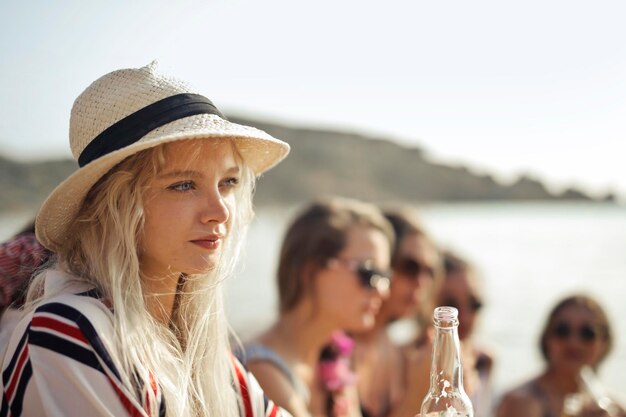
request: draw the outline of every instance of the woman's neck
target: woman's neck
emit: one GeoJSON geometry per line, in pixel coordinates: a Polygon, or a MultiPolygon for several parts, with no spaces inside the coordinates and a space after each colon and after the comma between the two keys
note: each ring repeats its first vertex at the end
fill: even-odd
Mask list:
{"type": "Polygon", "coordinates": [[[539,378],[544,380],[547,384],[554,388],[557,393],[563,396],[569,393],[573,393],[579,390],[578,374],[575,374],[559,372],[553,368],[548,368],[544,374],[539,378]]]}
{"type": "Polygon", "coordinates": [[[142,284],[144,288],[145,300],[148,310],[154,319],[165,325],[170,325],[179,287],[182,283],[182,276],[178,277],[171,276],[163,278],[151,278],[143,277],[142,284]]]}

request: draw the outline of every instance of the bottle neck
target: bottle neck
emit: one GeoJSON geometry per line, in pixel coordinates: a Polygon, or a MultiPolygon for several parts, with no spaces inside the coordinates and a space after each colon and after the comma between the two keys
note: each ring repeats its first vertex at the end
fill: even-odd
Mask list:
{"type": "Polygon", "coordinates": [[[440,393],[462,389],[462,371],[460,345],[458,333],[458,323],[445,322],[441,323],[435,322],[435,334],[431,372],[431,390],[440,393]]]}

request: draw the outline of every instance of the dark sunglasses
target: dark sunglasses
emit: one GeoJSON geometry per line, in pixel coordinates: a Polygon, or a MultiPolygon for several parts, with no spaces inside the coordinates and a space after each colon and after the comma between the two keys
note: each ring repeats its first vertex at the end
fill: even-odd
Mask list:
{"type": "Polygon", "coordinates": [[[338,262],[347,267],[352,271],[355,272],[361,286],[365,288],[375,289],[385,294],[389,290],[390,284],[390,280],[389,275],[371,266],[370,261],[361,261],[339,258],[334,258],[329,261],[329,264],[333,262],[338,262]]]}
{"type": "MultiPolygon", "coordinates": [[[[475,297],[471,297],[469,301],[467,302],[466,306],[474,312],[478,311],[483,307],[483,303],[479,299],[475,297]]],[[[460,310],[463,303],[456,299],[452,298],[445,298],[438,304],[457,308],[455,309],[460,310]]]]}
{"type": "Polygon", "coordinates": [[[434,278],[435,272],[433,268],[421,262],[411,258],[401,258],[396,262],[394,264],[394,270],[400,273],[405,276],[410,278],[414,280],[421,276],[421,275],[425,274],[431,278],[434,278]]]}
{"type": "Polygon", "coordinates": [[[555,325],[552,330],[552,335],[559,339],[564,340],[568,339],[576,330],[576,332],[580,340],[584,341],[589,343],[595,341],[598,336],[597,328],[588,324],[585,324],[577,328],[573,328],[569,323],[564,322],[560,322],[555,325]]]}

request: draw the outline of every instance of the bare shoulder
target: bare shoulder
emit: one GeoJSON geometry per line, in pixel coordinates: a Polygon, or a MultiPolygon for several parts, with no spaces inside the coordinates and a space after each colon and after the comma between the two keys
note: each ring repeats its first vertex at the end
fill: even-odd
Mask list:
{"type": "Polygon", "coordinates": [[[268,398],[272,399],[276,404],[291,413],[293,417],[310,417],[306,403],[302,397],[297,393],[288,377],[278,368],[271,362],[260,360],[254,360],[247,363],[247,367],[257,380],[268,398]]]}
{"type": "Polygon", "coordinates": [[[510,391],[504,394],[496,410],[496,417],[541,417],[543,413],[542,412],[541,404],[533,394],[529,388],[528,384],[525,384],[510,391]]]}

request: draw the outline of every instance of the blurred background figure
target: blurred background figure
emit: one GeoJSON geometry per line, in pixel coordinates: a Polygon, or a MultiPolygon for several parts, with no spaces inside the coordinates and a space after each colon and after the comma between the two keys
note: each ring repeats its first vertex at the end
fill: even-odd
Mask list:
{"type": "Polygon", "coordinates": [[[436,299],[436,304],[440,306],[449,306],[457,308],[459,312],[459,338],[461,342],[462,356],[464,372],[463,379],[465,390],[471,398],[476,416],[486,416],[491,414],[492,401],[491,382],[493,363],[493,358],[491,353],[483,347],[479,346],[473,338],[479,313],[483,306],[483,302],[479,285],[479,278],[475,267],[452,251],[447,250],[443,252],[444,279],[439,289],[436,299]]]}
{"type": "MultiPolygon", "coordinates": [[[[565,415],[564,402],[574,394],[584,394],[580,376],[582,370],[589,366],[595,372],[612,348],[613,337],[609,321],[603,309],[597,301],[585,295],[574,295],[561,300],[551,311],[540,338],[540,350],[546,362],[545,370],[538,376],[504,395],[497,409],[497,417],[559,417],[565,415]]],[[[589,396],[582,410],[568,415],[583,416],[626,416],[623,408],[616,403],[605,398],[601,407],[589,396]]]]}
{"type": "Polygon", "coordinates": [[[278,268],[279,316],[276,322],[252,343],[246,345],[244,360],[270,398],[297,417],[316,416],[361,416],[354,377],[348,360],[352,349],[352,341],[337,331],[363,332],[373,327],[383,299],[389,291],[388,274],[393,237],[392,227],[377,207],[360,201],[340,198],[333,198],[311,204],[299,214],[288,229],[281,248],[278,268]],[[327,356],[329,344],[336,351],[327,356]]]}
{"type": "Polygon", "coordinates": [[[355,334],[356,345],[355,358],[359,393],[363,417],[412,416],[418,411],[421,399],[417,393],[428,389],[430,362],[430,355],[418,355],[419,362],[413,361],[409,362],[399,347],[395,345],[388,333],[388,325],[397,320],[415,315],[420,308],[431,308],[434,283],[440,277],[439,257],[435,246],[422,227],[415,213],[407,207],[397,207],[384,210],[385,217],[392,224],[395,234],[395,242],[392,255],[392,278],[389,297],[384,300],[373,328],[366,332],[355,334]]]}
{"type": "Polygon", "coordinates": [[[20,307],[23,302],[25,291],[24,291],[33,272],[47,260],[52,253],[44,248],[36,239],[34,228],[34,218],[21,230],[8,240],[0,244],[0,313],[3,313],[9,306],[20,307]]]}
{"type": "Polygon", "coordinates": [[[0,244],[0,353],[4,352],[6,343],[19,319],[19,308],[23,305],[28,284],[33,273],[49,259],[52,253],[41,245],[36,239],[34,228],[35,223],[33,219],[21,230],[8,240],[0,244]]]}

